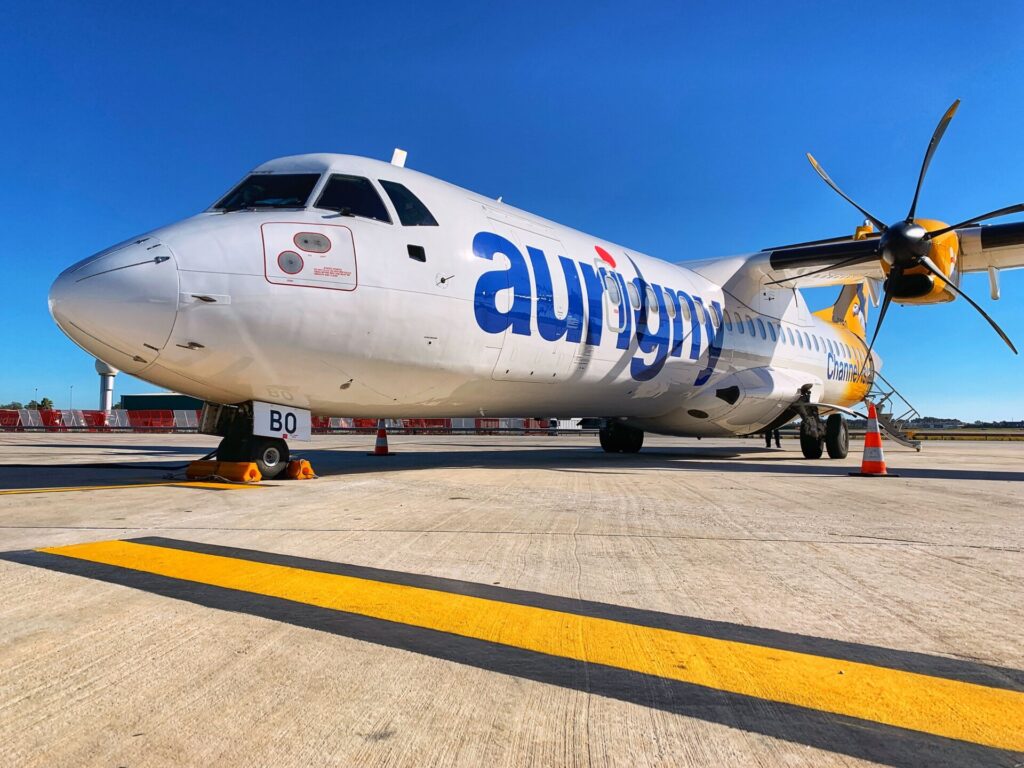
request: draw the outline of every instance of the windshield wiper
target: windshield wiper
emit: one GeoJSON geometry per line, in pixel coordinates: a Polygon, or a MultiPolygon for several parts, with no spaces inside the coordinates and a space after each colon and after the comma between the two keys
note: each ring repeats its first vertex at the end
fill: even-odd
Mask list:
{"type": "Polygon", "coordinates": [[[326,215],[322,218],[354,217],[354,215],[348,207],[342,207],[339,209],[329,209],[331,210],[335,210],[338,212],[331,214],[326,215]]]}
{"type": "Polygon", "coordinates": [[[264,210],[289,209],[301,209],[305,206],[298,202],[290,202],[286,204],[250,203],[224,207],[222,212],[233,212],[243,210],[249,211],[264,210]]]}

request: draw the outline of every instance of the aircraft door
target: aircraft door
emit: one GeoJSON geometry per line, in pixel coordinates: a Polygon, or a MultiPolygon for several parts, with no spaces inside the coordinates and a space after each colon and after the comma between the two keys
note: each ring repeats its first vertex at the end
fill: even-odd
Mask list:
{"type": "MultiPolygon", "coordinates": [[[[565,257],[565,250],[561,242],[549,236],[519,227],[495,222],[501,232],[519,247],[531,277],[529,334],[506,330],[501,352],[492,373],[493,379],[529,382],[554,382],[568,377],[572,371],[577,349],[582,343],[584,314],[581,280],[575,263],[565,257]]],[[[510,287],[508,301],[513,299],[510,287]]],[[[499,311],[508,307],[499,304],[499,311]]]]}
{"type": "Polygon", "coordinates": [[[629,313],[628,298],[614,274],[607,270],[607,265],[599,259],[595,259],[595,268],[602,277],[605,321],[608,331],[617,334],[623,331],[627,323],[627,311],[629,313]]]}

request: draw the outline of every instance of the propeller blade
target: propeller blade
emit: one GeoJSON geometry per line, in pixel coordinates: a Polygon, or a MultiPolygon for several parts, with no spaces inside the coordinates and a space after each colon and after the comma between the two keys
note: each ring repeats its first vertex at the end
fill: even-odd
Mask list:
{"type": "Polygon", "coordinates": [[[934,131],[925,155],[911,206],[905,221],[912,221],[915,215],[920,191],[926,174],[933,156],[948,126],[959,106],[960,100],[956,99],[940,120],[934,131]]]}
{"type": "Polygon", "coordinates": [[[818,174],[835,192],[852,205],[859,211],[878,228],[881,233],[885,231],[889,227],[860,206],[844,193],[838,187],[811,154],[807,153],[807,157],[815,170],[818,174]]]}
{"type": "Polygon", "coordinates": [[[856,263],[861,263],[865,261],[864,255],[859,254],[848,258],[801,275],[788,277],[766,283],[766,285],[778,285],[789,281],[807,277],[841,268],[848,265],[856,263]]]}
{"type": "Polygon", "coordinates": [[[966,226],[975,224],[990,219],[1021,212],[1024,212],[1024,204],[1017,204],[1009,206],[977,216],[959,223],[927,234],[928,238],[932,238],[966,226]]]}
{"type": "Polygon", "coordinates": [[[888,309],[892,300],[891,294],[886,289],[875,330],[870,343],[867,348],[865,359],[860,372],[862,378],[868,363],[872,361],[871,354],[873,347],[878,336],[888,309]]]}
{"type": "Polygon", "coordinates": [[[943,280],[948,288],[956,294],[963,298],[981,314],[1015,354],[1018,354],[1017,349],[1007,335],[993,319],[972,299],[968,295],[955,285],[939,270],[931,259],[926,256],[921,259],[920,263],[935,276],[943,280]]]}

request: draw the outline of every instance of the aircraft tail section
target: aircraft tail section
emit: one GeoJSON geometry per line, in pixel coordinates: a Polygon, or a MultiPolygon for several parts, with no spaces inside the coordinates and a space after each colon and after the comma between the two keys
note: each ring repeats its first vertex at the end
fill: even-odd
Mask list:
{"type": "Polygon", "coordinates": [[[866,337],[868,303],[864,283],[848,284],[843,287],[834,306],[814,313],[818,317],[832,323],[843,325],[862,339],[866,337]]]}

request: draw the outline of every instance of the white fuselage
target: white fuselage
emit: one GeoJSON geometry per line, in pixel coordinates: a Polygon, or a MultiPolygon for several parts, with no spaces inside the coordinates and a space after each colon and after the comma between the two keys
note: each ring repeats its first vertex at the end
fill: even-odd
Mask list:
{"type": "Polygon", "coordinates": [[[314,172],[322,175],[311,202],[333,173],[367,178],[380,193],[380,180],[404,184],[431,212],[438,226],[402,226],[392,200],[382,193],[391,223],[307,207],[206,212],[136,238],[75,265],[58,278],[51,292],[51,311],[63,330],[90,354],[152,383],[221,404],[257,400],[308,408],[315,414],[378,417],[423,416],[616,416],[647,430],[672,434],[714,435],[750,433],[772,422],[806,391],[811,401],[848,405],[862,398],[865,385],[850,386],[862,358],[853,334],[810,313],[798,291],[766,285],[743,257],[685,267],[644,255],[401,167],[352,156],[309,155],[269,162],[258,173],[314,172]]]}

